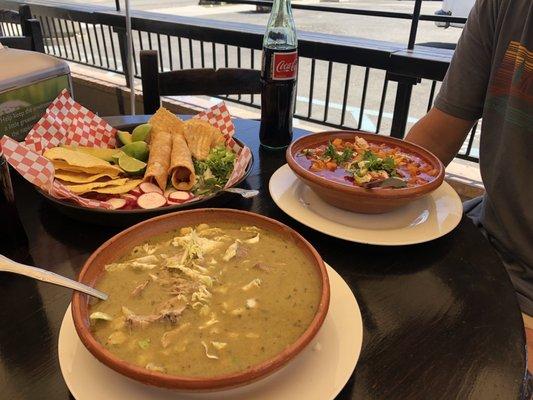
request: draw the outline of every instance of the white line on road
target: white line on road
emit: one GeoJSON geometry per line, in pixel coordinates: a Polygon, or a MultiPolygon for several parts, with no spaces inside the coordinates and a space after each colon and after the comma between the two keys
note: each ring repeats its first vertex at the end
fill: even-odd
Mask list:
{"type": "MultiPolygon", "coordinates": [[[[376,117],[379,116],[379,110],[365,109],[363,113],[363,120],[361,124],[361,129],[364,130],[375,131],[376,127],[368,116],[372,116],[376,117]]],[[[360,109],[359,107],[351,106],[347,106],[346,111],[350,113],[356,122],[358,120],[360,109]]],[[[329,109],[342,110],[342,105],[334,102],[329,102],[329,109]]],[[[318,106],[325,107],[325,101],[313,99],[312,104],[318,106]]],[[[309,103],[309,98],[302,96],[297,96],[297,101],[303,102],[307,104],[309,103]]],[[[383,112],[383,118],[392,119],[394,114],[387,112],[383,112]]],[[[408,117],[408,123],[416,123],[418,120],[418,118],[408,117]]]]}
{"type": "Polygon", "coordinates": [[[171,7],[167,8],[151,9],[148,11],[152,12],[176,15],[181,16],[202,16],[213,15],[251,11],[255,11],[255,6],[245,5],[227,5],[220,7],[190,5],[192,6],[171,7]]]}

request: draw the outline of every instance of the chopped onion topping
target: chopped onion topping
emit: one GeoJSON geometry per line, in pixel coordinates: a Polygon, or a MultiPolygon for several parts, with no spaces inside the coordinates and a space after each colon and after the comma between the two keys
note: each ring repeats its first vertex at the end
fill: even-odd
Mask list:
{"type": "Polygon", "coordinates": [[[149,363],[144,367],[147,369],[151,371],[161,372],[164,373],[166,369],[153,363],[149,363]]]}
{"type": "Polygon", "coordinates": [[[201,330],[202,330],[214,324],[220,322],[216,319],[216,315],[213,313],[212,312],[211,316],[210,320],[209,320],[205,323],[202,325],[197,328],[201,330]]]}
{"type": "Polygon", "coordinates": [[[255,278],[247,284],[242,287],[242,288],[243,291],[247,291],[254,287],[260,287],[262,282],[260,278],[255,278]]]}
{"type": "Polygon", "coordinates": [[[238,308],[237,308],[231,311],[231,314],[234,315],[240,315],[245,311],[244,308],[240,307],[238,308]]]}
{"type": "Polygon", "coordinates": [[[219,357],[215,355],[211,354],[209,354],[208,349],[208,347],[205,341],[201,341],[201,343],[203,346],[204,347],[206,356],[211,359],[219,359],[219,357]]]}
{"type": "Polygon", "coordinates": [[[220,350],[226,347],[227,345],[227,343],[223,342],[211,341],[212,346],[218,350],[220,350]]]}
{"type": "Polygon", "coordinates": [[[127,338],[126,334],[124,332],[120,331],[116,331],[109,335],[109,336],[107,340],[107,344],[114,345],[119,345],[125,342],[127,338]]]}
{"type": "Polygon", "coordinates": [[[257,302],[256,299],[252,298],[246,300],[246,308],[251,309],[251,308],[255,308],[257,306],[257,302]]]}

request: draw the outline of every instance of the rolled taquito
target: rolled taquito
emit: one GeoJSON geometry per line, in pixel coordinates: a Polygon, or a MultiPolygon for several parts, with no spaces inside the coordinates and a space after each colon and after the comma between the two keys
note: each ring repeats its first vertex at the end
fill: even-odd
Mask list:
{"type": "Polygon", "coordinates": [[[175,189],[187,191],[193,187],[196,181],[195,171],[190,150],[183,134],[179,133],[174,133],[172,137],[172,145],[171,160],[169,172],[172,184],[175,189]]]}
{"type": "Polygon", "coordinates": [[[171,133],[163,130],[153,129],[152,128],[150,142],[150,152],[144,177],[144,182],[155,182],[163,191],[166,189],[170,164],[172,144],[172,137],[171,133]]]}

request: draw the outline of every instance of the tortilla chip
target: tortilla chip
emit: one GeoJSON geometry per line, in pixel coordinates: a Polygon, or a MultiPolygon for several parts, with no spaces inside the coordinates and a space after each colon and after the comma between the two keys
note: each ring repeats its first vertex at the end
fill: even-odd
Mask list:
{"type": "Polygon", "coordinates": [[[73,166],[61,160],[52,161],[55,171],[64,171],[69,172],[91,174],[89,175],[105,173],[108,174],[112,177],[117,177],[122,171],[117,168],[110,168],[107,166],[83,167],[73,166]]]}
{"type": "Polygon", "coordinates": [[[64,147],[57,147],[46,150],[43,154],[43,156],[53,161],[65,161],[68,165],[81,168],[92,168],[97,167],[120,171],[120,169],[106,161],[92,155],[68,149],[64,147]]]}
{"type": "Polygon", "coordinates": [[[134,180],[130,180],[126,183],[120,186],[117,186],[101,188],[93,190],[94,192],[106,194],[123,194],[128,192],[136,188],[143,181],[140,179],[136,179],[134,180]]]}
{"type": "Polygon", "coordinates": [[[152,125],[152,131],[164,131],[169,133],[172,135],[176,133],[181,133],[183,128],[183,121],[178,117],[163,107],[160,107],[156,112],[150,119],[148,123],[152,125]]]}
{"type": "Polygon", "coordinates": [[[226,141],[225,137],[224,136],[221,131],[215,128],[216,130],[214,135],[213,136],[213,140],[211,146],[212,148],[220,145],[224,145],[226,141]]]}
{"type": "Polygon", "coordinates": [[[211,130],[212,134],[212,139],[211,148],[216,146],[224,143],[225,139],[223,133],[219,129],[212,125],[208,122],[200,119],[195,118],[183,123],[196,128],[201,127],[205,127],[205,129],[211,130]]]}
{"type": "Polygon", "coordinates": [[[82,172],[64,171],[55,171],[55,178],[65,182],[76,183],[88,183],[96,181],[102,178],[114,178],[117,176],[112,174],[107,173],[91,174],[87,174],[82,172]]]}
{"type": "Polygon", "coordinates": [[[208,156],[211,148],[224,141],[222,133],[216,128],[207,122],[199,119],[192,119],[184,123],[184,135],[192,155],[198,160],[205,160],[208,156]]]}
{"type": "Polygon", "coordinates": [[[94,189],[102,188],[109,186],[121,186],[128,182],[129,178],[124,178],[120,179],[109,180],[104,182],[92,182],[84,184],[76,185],[65,185],[69,190],[76,194],[83,194],[88,192],[95,191],[94,189]]]}

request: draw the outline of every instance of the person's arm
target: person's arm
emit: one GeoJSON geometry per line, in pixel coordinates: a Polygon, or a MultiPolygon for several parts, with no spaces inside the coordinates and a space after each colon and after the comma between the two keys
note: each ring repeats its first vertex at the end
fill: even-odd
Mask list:
{"type": "Polygon", "coordinates": [[[495,26],[500,2],[496,0],[477,0],[471,12],[455,51],[449,68],[443,83],[434,103],[434,107],[420,120],[412,127],[405,139],[422,146],[434,153],[446,165],[450,162],[459,150],[468,133],[475,121],[481,118],[491,69],[495,32],[495,26]]]}
{"type": "Polygon", "coordinates": [[[450,163],[460,149],[468,133],[476,122],[455,117],[434,107],[411,128],[405,139],[413,143],[420,145],[433,153],[442,161],[445,166],[450,163]]]}

